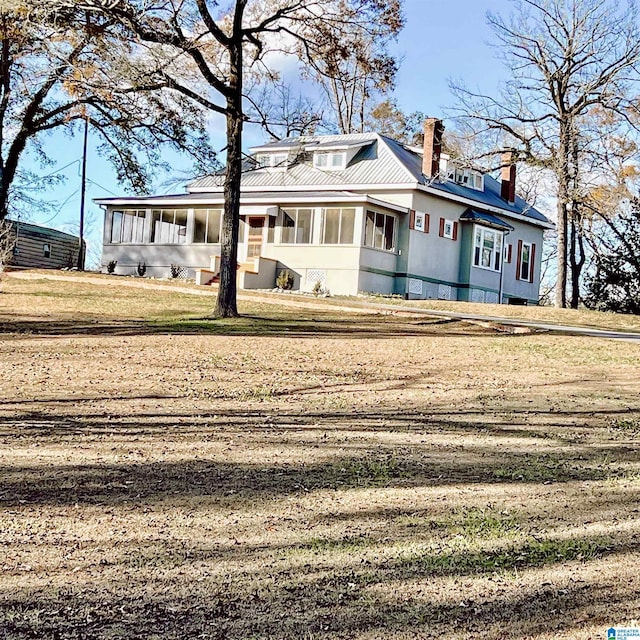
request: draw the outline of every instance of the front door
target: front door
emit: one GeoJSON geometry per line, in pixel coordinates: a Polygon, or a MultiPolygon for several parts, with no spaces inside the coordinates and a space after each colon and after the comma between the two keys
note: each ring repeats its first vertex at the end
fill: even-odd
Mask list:
{"type": "Polygon", "coordinates": [[[265,223],[265,217],[256,217],[250,216],[248,221],[247,259],[258,258],[261,254],[263,239],[263,231],[265,223]]]}

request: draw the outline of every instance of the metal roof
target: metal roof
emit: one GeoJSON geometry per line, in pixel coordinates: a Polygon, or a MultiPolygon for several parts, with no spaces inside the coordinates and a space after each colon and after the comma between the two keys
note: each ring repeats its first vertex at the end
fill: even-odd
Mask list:
{"type": "MultiPolygon", "coordinates": [[[[357,184],[375,186],[387,184],[406,184],[408,187],[416,182],[415,178],[389,147],[385,138],[376,134],[369,133],[340,136],[303,137],[299,139],[300,154],[286,169],[270,168],[258,168],[242,173],[242,187],[274,188],[302,186],[331,187],[357,184]],[[300,156],[306,146],[333,145],[339,143],[360,143],[353,146],[362,146],[344,170],[328,170],[314,168],[313,163],[300,156]]],[[[211,175],[192,182],[187,189],[191,191],[201,191],[221,188],[224,180],[223,175],[211,175]]],[[[273,150],[277,149],[274,142],[273,150]]]]}
{"type": "MultiPolygon", "coordinates": [[[[245,162],[242,178],[243,199],[256,192],[255,197],[278,199],[287,191],[290,197],[313,193],[348,192],[352,190],[366,191],[371,188],[378,190],[417,189],[423,190],[435,196],[464,203],[469,206],[508,216],[551,229],[553,224],[540,212],[518,196],[513,204],[507,202],[500,196],[501,184],[490,175],[484,174],[484,189],[480,191],[451,181],[429,178],[422,174],[422,154],[414,147],[407,146],[380,134],[362,133],[358,134],[291,137],[254,148],[262,151],[287,149],[289,153],[288,167],[255,167],[252,162],[245,162]],[[318,169],[313,166],[311,155],[313,149],[329,149],[332,145],[346,148],[361,147],[343,170],[318,169]]],[[[222,195],[224,175],[220,173],[199,178],[188,185],[188,194],[166,197],[176,201],[192,202],[200,199],[211,200],[222,195]]],[[[113,199],[97,200],[99,204],[115,203],[113,199]]],[[[166,201],[162,198],[151,198],[145,202],[166,201]]]]}
{"type": "Polygon", "coordinates": [[[469,208],[460,216],[460,221],[479,221],[488,226],[502,230],[508,230],[513,231],[514,227],[494,215],[484,212],[480,212],[473,209],[469,208]]]}
{"type": "Polygon", "coordinates": [[[481,205],[502,209],[506,214],[511,213],[529,218],[533,221],[550,224],[548,218],[517,195],[515,202],[511,204],[505,201],[501,196],[501,184],[490,175],[484,174],[484,190],[480,191],[449,181],[434,181],[427,186],[442,193],[445,198],[449,194],[472,200],[481,205]]]}

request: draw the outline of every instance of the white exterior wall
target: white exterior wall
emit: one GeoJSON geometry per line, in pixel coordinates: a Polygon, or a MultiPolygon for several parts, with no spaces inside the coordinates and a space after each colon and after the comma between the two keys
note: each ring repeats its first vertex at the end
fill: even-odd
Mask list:
{"type": "MultiPolygon", "coordinates": [[[[262,256],[277,262],[276,274],[287,268],[294,276],[296,289],[311,292],[319,281],[322,288],[338,295],[355,295],[360,292],[398,293],[420,298],[473,299],[481,295],[483,301],[496,301],[500,282],[499,273],[473,267],[473,255],[462,255],[463,250],[473,252],[473,245],[463,241],[463,226],[471,231],[474,223],[458,221],[468,207],[421,191],[388,192],[371,190],[366,193],[372,198],[429,214],[429,233],[409,229],[409,215],[367,203],[356,205],[351,202],[328,203],[324,206],[356,209],[353,244],[321,245],[321,205],[291,204],[283,208],[310,208],[314,210],[314,220],[310,244],[282,244],[282,212],[278,211],[273,241],[268,243],[268,224],[263,227],[262,256]],[[396,249],[392,252],[364,247],[366,210],[390,213],[396,217],[396,249]],[[440,237],[439,230],[441,217],[458,223],[457,239],[440,237]],[[469,265],[466,275],[461,268],[461,262],[469,265]]],[[[144,233],[144,244],[111,244],[111,215],[107,213],[104,227],[103,266],[111,260],[117,260],[116,273],[135,274],[139,262],[147,262],[147,276],[168,277],[171,263],[186,267],[186,277],[193,277],[196,268],[208,268],[213,256],[220,255],[220,244],[151,244],[152,209],[161,207],[148,208],[144,233]]],[[[543,232],[541,228],[514,220],[503,214],[495,213],[516,228],[504,241],[513,245],[511,264],[504,264],[503,288],[504,300],[515,297],[533,301],[537,300],[543,232]],[[517,239],[536,244],[534,283],[516,280],[517,239]]],[[[246,225],[242,220],[238,260],[243,263],[247,257],[246,225]]],[[[193,236],[194,210],[187,207],[187,239],[193,236]]],[[[270,277],[247,278],[247,284],[259,282],[268,289],[270,277]]],[[[254,215],[263,215],[268,209],[261,205],[254,215]]],[[[110,209],[139,208],[133,204],[129,207],[110,207],[110,209]]],[[[202,208],[209,208],[203,201],[202,208]]]]}
{"type": "Polygon", "coordinates": [[[273,244],[266,247],[263,255],[278,261],[277,272],[288,269],[294,277],[294,288],[304,291],[312,291],[317,282],[320,282],[323,289],[327,289],[330,293],[340,295],[356,295],[358,290],[359,256],[361,250],[359,246],[345,245],[311,245],[273,244]]]}

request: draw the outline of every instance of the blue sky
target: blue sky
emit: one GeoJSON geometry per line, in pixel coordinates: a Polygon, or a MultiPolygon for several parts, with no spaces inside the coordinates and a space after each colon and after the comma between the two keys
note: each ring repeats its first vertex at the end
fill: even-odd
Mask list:
{"type": "MultiPolygon", "coordinates": [[[[450,79],[460,79],[473,88],[480,87],[485,92],[492,92],[506,72],[496,58],[496,49],[489,45],[492,35],[486,23],[487,10],[507,16],[512,8],[512,0],[458,0],[454,2],[437,2],[433,0],[405,0],[406,26],[396,45],[396,51],[402,59],[394,95],[402,109],[408,112],[421,111],[430,116],[442,116],[445,109],[454,103],[448,84],[450,79]]],[[[46,196],[57,203],[54,213],[44,214],[34,210],[29,221],[72,232],[77,232],[80,202],[80,162],[82,142],[80,134],[71,138],[57,131],[44,141],[44,147],[54,161],[54,166],[44,169],[30,167],[41,173],[50,173],[69,164],[62,172],[67,178],[65,184],[46,196]]],[[[87,216],[88,220],[87,236],[90,258],[96,259],[99,255],[102,226],[102,211],[90,199],[126,194],[124,187],[118,184],[115,173],[107,163],[98,157],[92,144],[88,160],[87,216]]],[[[259,143],[266,138],[258,131],[247,130],[245,140],[248,145],[259,143]]],[[[224,147],[224,130],[211,132],[218,147],[224,147]]],[[[181,191],[180,185],[158,186],[157,193],[181,191]]],[[[184,162],[176,158],[176,168],[185,169],[184,162]]]]}

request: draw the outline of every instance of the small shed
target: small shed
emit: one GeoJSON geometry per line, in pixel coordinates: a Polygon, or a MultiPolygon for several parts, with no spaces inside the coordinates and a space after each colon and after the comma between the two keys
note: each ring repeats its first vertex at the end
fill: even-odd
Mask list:
{"type": "MultiPolygon", "coordinates": [[[[77,267],[78,261],[78,253],[80,246],[80,240],[77,236],[46,227],[20,221],[10,221],[14,228],[15,234],[15,244],[12,258],[9,263],[12,267],[33,268],[45,268],[56,269],[77,267]]],[[[87,250],[84,241],[82,247],[83,254],[87,250]]]]}

